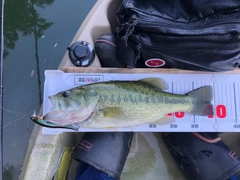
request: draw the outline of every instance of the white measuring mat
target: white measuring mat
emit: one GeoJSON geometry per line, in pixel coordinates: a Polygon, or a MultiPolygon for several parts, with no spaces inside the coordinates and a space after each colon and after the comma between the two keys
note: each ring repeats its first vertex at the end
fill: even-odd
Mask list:
{"type": "MultiPolygon", "coordinates": [[[[169,87],[168,92],[179,94],[184,94],[205,85],[211,85],[213,88],[213,99],[212,103],[214,107],[214,116],[201,116],[193,115],[181,112],[172,113],[176,120],[174,123],[161,125],[151,124],[144,124],[136,127],[126,128],[106,129],[80,128],[79,132],[104,131],[122,131],[145,132],[240,132],[240,74],[219,74],[215,73],[197,74],[134,74],[96,73],[65,73],[59,70],[47,70],[45,73],[44,94],[43,111],[43,115],[51,111],[52,106],[48,97],[62,91],[70,89],[81,85],[98,82],[117,80],[137,80],[149,77],[163,78],[168,83],[169,87]]],[[[57,129],[53,128],[47,128],[43,127],[43,134],[55,134],[63,132],[73,132],[70,130],[61,128],[57,129]]]]}

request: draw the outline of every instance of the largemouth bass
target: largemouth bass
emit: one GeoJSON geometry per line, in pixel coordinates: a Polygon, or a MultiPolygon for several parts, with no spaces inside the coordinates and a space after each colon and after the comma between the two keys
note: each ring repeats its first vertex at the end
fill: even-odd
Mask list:
{"type": "Polygon", "coordinates": [[[175,94],[164,92],[168,87],[167,83],[163,80],[158,78],[147,78],[136,81],[113,81],[90,84],[77,87],[57,94],[49,97],[53,107],[51,112],[42,117],[32,117],[32,120],[44,126],[53,127],[62,127],[76,129],[76,127],[101,128],[131,127],[143,124],[155,123],[159,124],[170,123],[172,117],[167,116],[165,115],[174,112],[184,112],[204,116],[213,115],[213,107],[211,103],[212,99],[212,86],[203,86],[188,93],[183,95],[175,94]]]}

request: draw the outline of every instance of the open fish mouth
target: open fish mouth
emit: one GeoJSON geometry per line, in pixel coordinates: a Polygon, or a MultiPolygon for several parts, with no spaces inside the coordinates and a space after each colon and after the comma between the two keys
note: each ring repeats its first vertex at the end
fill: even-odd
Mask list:
{"type": "Polygon", "coordinates": [[[62,110],[62,108],[61,104],[54,96],[50,96],[49,98],[51,102],[52,107],[50,112],[43,116],[44,121],[45,120],[49,120],[55,117],[57,117],[58,114],[61,114],[62,110]]]}
{"type": "Polygon", "coordinates": [[[65,119],[67,118],[71,118],[71,116],[70,116],[68,111],[66,110],[68,110],[67,103],[66,101],[57,99],[55,96],[49,96],[49,98],[51,102],[52,106],[51,111],[44,116],[43,117],[44,120],[50,121],[54,121],[54,118],[56,122],[57,120],[61,121],[63,119],[67,120],[65,119]]]}
{"type": "Polygon", "coordinates": [[[78,124],[89,119],[91,116],[93,112],[92,109],[87,108],[79,108],[81,107],[76,104],[73,107],[69,106],[68,101],[67,101],[64,99],[58,99],[58,98],[54,96],[50,96],[49,98],[51,102],[52,106],[52,108],[50,112],[44,115],[42,119],[49,122],[61,125],[62,126],[69,125],[73,125],[78,124]]]}
{"type": "Polygon", "coordinates": [[[66,111],[67,107],[67,102],[63,100],[59,100],[53,96],[50,96],[49,98],[51,102],[52,106],[52,111],[66,111]]]}
{"type": "Polygon", "coordinates": [[[50,96],[49,99],[51,102],[52,106],[52,110],[58,110],[59,108],[59,104],[57,100],[55,100],[57,99],[53,97],[55,96],[50,96]]]}
{"type": "Polygon", "coordinates": [[[56,128],[65,128],[74,130],[78,130],[79,129],[79,125],[75,124],[71,124],[65,123],[66,124],[57,123],[57,121],[62,120],[66,121],[66,116],[67,112],[64,111],[67,109],[66,103],[63,101],[58,101],[54,96],[50,96],[49,98],[51,102],[52,106],[52,108],[50,112],[43,116],[36,116],[34,112],[33,116],[31,118],[34,122],[40,125],[45,127],[56,128]],[[55,123],[54,121],[55,119],[55,123]],[[52,121],[54,122],[51,122],[52,121]]]}

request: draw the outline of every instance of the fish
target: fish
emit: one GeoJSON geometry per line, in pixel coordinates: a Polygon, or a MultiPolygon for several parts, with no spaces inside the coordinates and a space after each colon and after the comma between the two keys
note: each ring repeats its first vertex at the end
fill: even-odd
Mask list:
{"type": "Polygon", "coordinates": [[[36,116],[31,118],[37,123],[49,127],[58,127],[73,129],[75,130],[79,128],[117,128],[132,127],[144,124],[164,124],[174,122],[174,117],[166,115],[175,112],[184,112],[196,115],[205,116],[209,116],[214,114],[211,102],[213,97],[212,86],[208,85],[203,86],[185,94],[175,94],[167,92],[168,86],[167,82],[160,78],[145,78],[134,81],[111,81],[94,83],[80,86],[61,92],[49,97],[52,105],[52,111],[43,116],[36,116]]]}

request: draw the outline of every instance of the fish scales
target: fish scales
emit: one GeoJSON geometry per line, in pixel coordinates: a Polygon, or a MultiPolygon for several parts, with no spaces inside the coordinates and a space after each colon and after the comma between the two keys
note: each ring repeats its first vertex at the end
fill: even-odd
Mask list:
{"type": "Polygon", "coordinates": [[[119,107],[122,113],[115,118],[113,117],[108,119],[108,121],[106,122],[104,117],[98,116],[96,115],[87,126],[105,126],[107,123],[109,127],[118,125],[119,126],[126,126],[129,124],[139,124],[139,120],[142,123],[153,122],[158,120],[170,112],[181,111],[189,112],[192,108],[192,101],[189,97],[182,95],[177,95],[164,92],[145,83],[133,82],[108,82],[99,84],[89,85],[89,88],[94,89],[98,93],[100,97],[98,109],[102,109],[119,107]]]}

